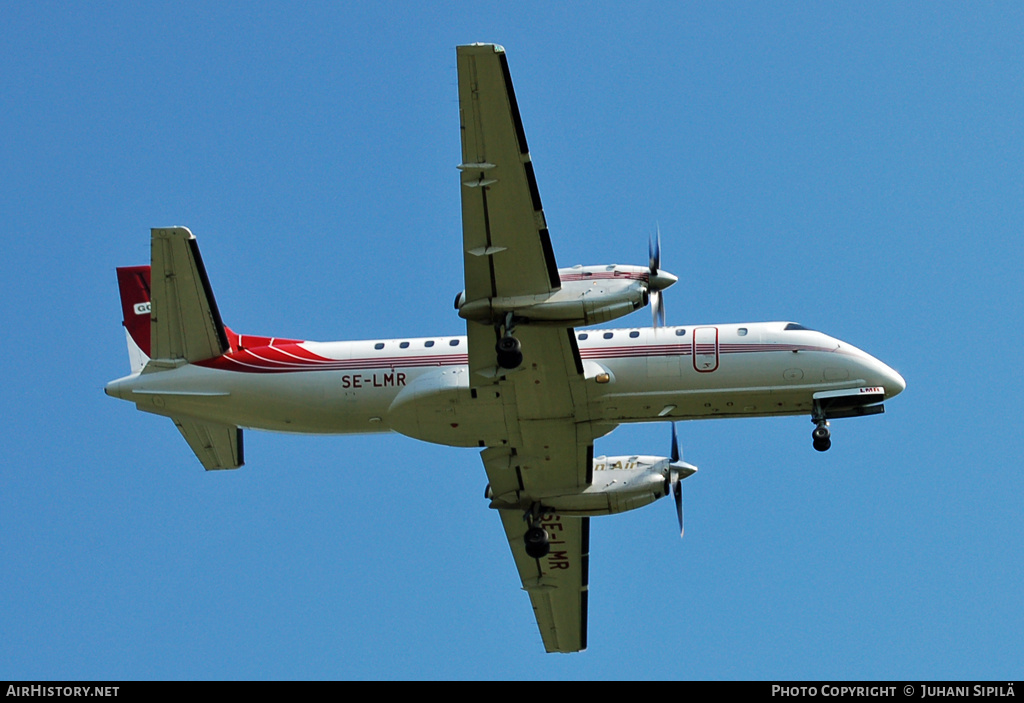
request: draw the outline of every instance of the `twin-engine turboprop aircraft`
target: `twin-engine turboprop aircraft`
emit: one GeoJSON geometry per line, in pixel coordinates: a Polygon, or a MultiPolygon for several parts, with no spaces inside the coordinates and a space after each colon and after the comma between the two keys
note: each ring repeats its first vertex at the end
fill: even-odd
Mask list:
{"type": "Polygon", "coordinates": [[[547,651],[573,652],[587,647],[589,517],[628,511],[674,493],[682,531],[681,482],[697,469],[681,460],[673,427],[671,456],[594,457],[594,441],[621,423],[806,414],[814,421],[813,446],[823,452],[830,446],[829,419],[882,413],[884,401],[905,389],[904,379],[888,366],[847,343],[792,323],[783,322],[665,327],[662,291],[677,279],[660,268],[660,244],[652,243],[648,265],[557,268],[504,52],[500,45],[476,44],[456,49],[462,140],[461,183],[465,288],[454,304],[466,324],[467,336],[324,343],[237,334],[223,324],[194,237],[185,227],[152,229],[151,265],[117,269],[132,374],[107,384],[106,393],[135,403],[140,410],[170,417],[206,469],[232,469],[243,465],[242,428],[308,433],[362,433],[395,431],[421,440],[454,446],[479,447],[489,482],[485,496],[498,512],[547,651]],[[644,329],[573,329],[618,318],[650,303],[656,326],[644,329]]]}

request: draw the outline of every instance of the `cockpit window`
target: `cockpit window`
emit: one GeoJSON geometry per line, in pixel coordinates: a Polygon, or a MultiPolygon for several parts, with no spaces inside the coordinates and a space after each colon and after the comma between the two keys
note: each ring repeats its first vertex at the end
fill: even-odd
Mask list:
{"type": "Polygon", "coordinates": [[[783,330],[788,331],[817,331],[799,324],[795,323],[788,323],[783,330]]]}

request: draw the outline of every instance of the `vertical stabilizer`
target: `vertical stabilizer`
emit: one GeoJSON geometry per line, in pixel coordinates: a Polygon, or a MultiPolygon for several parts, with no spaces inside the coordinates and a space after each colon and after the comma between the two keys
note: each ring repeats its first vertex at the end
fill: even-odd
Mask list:
{"type": "Polygon", "coordinates": [[[123,324],[126,332],[130,364],[132,373],[139,373],[149,360],[151,353],[150,341],[151,337],[151,328],[150,266],[135,266],[117,268],[117,276],[122,308],[123,324]]]}

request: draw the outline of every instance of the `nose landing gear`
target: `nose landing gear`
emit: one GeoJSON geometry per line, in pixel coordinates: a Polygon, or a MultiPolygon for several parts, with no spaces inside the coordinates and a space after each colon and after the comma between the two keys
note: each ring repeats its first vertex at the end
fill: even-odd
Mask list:
{"type": "Polygon", "coordinates": [[[817,392],[813,397],[813,406],[811,418],[816,427],[812,433],[813,445],[814,449],[820,452],[827,451],[831,446],[829,420],[834,419],[859,417],[884,413],[884,387],[859,387],[817,392]]]}
{"type": "Polygon", "coordinates": [[[831,447],[831,443],[829,425],[828,421],[824,419],[815,420],[816,426],[812,433],[813,448],[820,452],[826,451],[831,447]]]}
{"type": "Polygon", "coordinates": [[[815,427],[812,433],[812,441],[814,449],[821,452],[827,451],[831,446],[830,432],[826,412],[821,401],[815,399],[812,417],[815,427]]]}

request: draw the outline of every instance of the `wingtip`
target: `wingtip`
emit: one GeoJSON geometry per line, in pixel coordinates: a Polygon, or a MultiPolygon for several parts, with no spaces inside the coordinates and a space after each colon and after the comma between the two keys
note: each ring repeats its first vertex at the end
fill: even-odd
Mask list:
{"type": "Polygon", "coordinates": [[[503,46],[495,43],[478,42],[457,46],[457,50],[462,51],[473,50],[471,49],[482,50],[491,49],[495,53],[505,53],[505,50],[503,46]]]}

